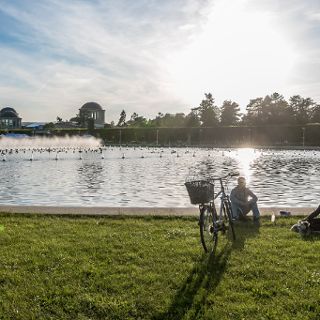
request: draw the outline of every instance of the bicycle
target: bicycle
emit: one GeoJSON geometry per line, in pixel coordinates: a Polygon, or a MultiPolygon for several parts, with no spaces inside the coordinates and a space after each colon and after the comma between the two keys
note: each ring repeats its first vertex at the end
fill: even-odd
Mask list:
{"type": "Polygon", "coordinates": [[[199,209],[200,213],[199,218],[200,236],[202,245],[205,251],[210,253],[214,251],[218,242],[219,232],[226,235],[230,233],[233,241],[236,239],[232,217],[231,203],[229,197],[226,193],[228,180],[229,178],[240,175],[237,173],[230,173],[225,176],[208,180],[204,180],[190,181],[185,183],[190,198],[191,204],[199,204],[199,209]],[[214,194],[214,182],[219,180],[220,190],[218,193],[214,194]],[[215,200],[220,197],[219,215],[216,209],[215,200]]]}

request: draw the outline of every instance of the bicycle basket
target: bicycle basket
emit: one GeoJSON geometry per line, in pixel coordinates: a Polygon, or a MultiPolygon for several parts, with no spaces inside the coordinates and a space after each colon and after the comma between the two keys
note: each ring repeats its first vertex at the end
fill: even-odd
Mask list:
{"type": "Polygon", "coordinates": [[[208,203],[209,201],[213,200],[214,196],[214,185],[204,180],[201,180],[197,181],[189,181],[185,183],[190,199],[191,203],[194,204],[208,203]]]}

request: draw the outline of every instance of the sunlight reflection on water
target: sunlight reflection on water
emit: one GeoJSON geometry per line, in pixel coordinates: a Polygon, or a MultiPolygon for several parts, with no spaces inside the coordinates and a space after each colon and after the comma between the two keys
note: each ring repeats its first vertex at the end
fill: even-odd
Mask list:
{"type": "MultiPolygon", "coordinates": [[[[0,204],[30,205],[77,206],[178,207],[191,207],[184,183],[187,177],[205,178],[221,176],[231,171],[239,172],[247,178],[249,187],[258,195],[260,206],[264,207],[268,206],[289,207],[293,206],[308,207],[318,206],[320,197],[320,181],[319,177],[320,151],[313,150],[305,151],[295,150],[229,149],[194,149],[180,148],[174,149],[148,148],[108,148],[103,149],[102,153],[90,151],[83,153],[80,160],[79,153],[70,151],[59,153],[59,161],[55,160],[55,154],[46,152],[33,154],[34,160],[30,161],[30,151],[9,154],[0,164],[0,176],[2,183],[0,194],[0,204]]],[[[229,184],[229,190],[236,185],[236,177],[229,184]]]]}

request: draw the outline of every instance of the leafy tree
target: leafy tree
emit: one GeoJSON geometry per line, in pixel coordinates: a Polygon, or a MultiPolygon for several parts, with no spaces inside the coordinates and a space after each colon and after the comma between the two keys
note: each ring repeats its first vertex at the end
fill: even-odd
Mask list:
{"type": "Polygon", "coordinates": [[[58,116],[57,115],[56,121],[57,119],[57,122],[61,123],[62,122],[62,118],[58,116]]]}
{"type": "Polygon", "coordinates": [[[265,96],[264,98],[260,97],[251,100],[246,109],[247,113],[243,119],[244,123],[251,125],[268,125],[273,124],[288,123],[292,122],[293,114],[290,107],[287,102],[281,94],[275,93],[265,96]]]}
{"type": "Polygon", "coordinates": [[[260,123],[262,119],[261,120],[262,112],[262,106],[263,98],[261,97],[257,97],[259,98],[251,99],[250,101],[246,108],[247,113],[248,114],[244,115],[243,120],[244,123],[250,125],[255,125],[260,123]]]}
{"type": "Polygon", "coordinates": [[[176,127],[184,127],[185,125],[185,114],[183,113],[176,113],[173,118],[173,120],[172,124],[176,127]]]}
{"type": "Polygon", "coordinates": [[[185,126],[188,127],[200,127],[200,121],[198,112],[198,108],[193,108],[190,113],[186,116],[185,122],[185,126]]]}
{"type": "Polygon", "coordinates": [[[131,116],[130,120],[126,123],[128,126],[137,127],[146,127],[148,123],[147,124],[147,119],[142,116],[139,116],[135,111],[131,116]]]}
{"type": "Polygon", "coordinates": [[[313,108],[311,116],[311,122],[316,123],[320,123],[320,105],[318,104],[316,104],[313,108]]]}
{"type": "Polygon", "coordinates": [[[266,124],[271,124],[290,123],[290,119],[294,115],[290,113],[290,110],[287,102],[281,94],[275,92],[271,95],[270,96],[266,96],[263,102],[263,108],[264,116],[266,124]]]}
{"type": "Polygon", "coordinates": [[[78,113],[75,117],[69,118],[71,119],[68,121],[72,122],[76,122],[79,126],[81,123],[81,119],[79,114],[78,113]]]}
{"type": "Polygon", "coordinates": [[[240,112],[240,108],[238,104],[229,100],[225,100],[221,108],[221,124],[224,125],[234,125],[238,123],[239,121],[240,112]]]}
{"type": "Polygon", "coordinates": [[[46,124],[45,124],[43,128],[45,129],[43,130],[46,130],[54,128],[55,126],[53,122],[51,122],[46,124]]]}
{"type": "Polygon", "coordinates": [[[155,119],[154,119],[150,121],[150,125],[156,127],[161,127],[162,125],[162,120],[164,116],[164,114],[160,112],[158,112],[158,114],[155,119]]]}
{"type": "Polygon", "coordinates": [[[155,119],[151,120],[150,121],[150,126],[161,127],[184,127],[185,125],[185,117],[184,113],[178,113],[174,114],[166,113],[164,116],[162,113],[158,113],[158,115],[155,119]]]}
{"type": "Polygon", "coordinates": [[[211,93],[205,93],[205,98],[200,104],[199,109],[200,119],[203,127],[210,127],[217,126],[219,122],[219,110],[217,106],[215,106],[215,101],[211,93]]]}
{"type": "Polygon", "coordinates": [[[126,124],[126,114],[125,110],[122,110],[120,114],[120,116],[117,126],[120,127],[125,126],[126,124]]]}
{"type": "Polygon", "coordinates": [[[304,98],[299,95],[295,95],[295,96],[290,97],[289,102],[290,106],[293,110],[296,123],[302,125],[308,123],[311,118],[312,113],[315,106],[315,102],[310,98],[304,98]]]}

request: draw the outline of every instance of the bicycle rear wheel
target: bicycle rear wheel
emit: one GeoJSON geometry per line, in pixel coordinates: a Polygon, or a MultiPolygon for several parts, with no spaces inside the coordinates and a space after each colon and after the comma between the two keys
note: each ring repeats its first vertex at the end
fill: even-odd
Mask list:
{"type": "Polygon", "coordinates": [[[217,245],[218,237],[218,231],[214,226],[216,219],[216,214],[215,207],[205,206],[200,210],[200,236],[202,245],[205,251],[210,253],[214,251],[217,245]]]}
{"type": "Polygon", "coordinates": [[[224,219],[225,217],[226,223],[226,228],[231,235],[233,242],[236,238],[233,221],[232,218],[233,217],[231,208],[231,204],[229,199],[226,199],[223,203],[224,219]]]}

